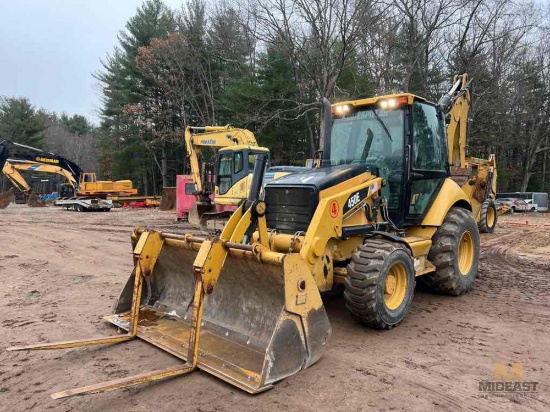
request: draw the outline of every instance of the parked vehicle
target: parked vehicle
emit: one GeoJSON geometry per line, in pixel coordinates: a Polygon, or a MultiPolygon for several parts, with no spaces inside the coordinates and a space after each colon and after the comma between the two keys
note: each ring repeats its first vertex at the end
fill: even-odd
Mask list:
{"type": "Polygon", "coordinates": [[[538,211],[538,206],[533,203],[532,199],[527,200],[518,198],[502,198],[497,200],[509,207],[512,213],[517,212],[531,212],[538,211]]]}
{"type": "Polygon", "coordinates": [[[512,192],[508,193],[496,193],[497,200],[508,199],[512,198],[515,199],[523,199],[527,201],[531,200],[530,201],[537,206],[537,211],[548,211],[548,193],[544,192],[512,192]]]}

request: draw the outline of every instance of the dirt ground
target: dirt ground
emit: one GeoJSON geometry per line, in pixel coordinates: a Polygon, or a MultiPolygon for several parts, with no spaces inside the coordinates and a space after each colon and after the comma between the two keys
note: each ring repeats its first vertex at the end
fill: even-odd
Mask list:
{"type": "Polygon", "coordinates": [[[37,209],[13,204],[0,212],[0,272],[2,280],[0,291],[0,411],[176,411],[316,411],[407,410],[550,410],[550,214],[524,214],[501,218],[495,234],[483,235],[479,277],[470,293],[457,298],[435,295],[417,288],[411,310],[402,324],[390,332],[369,330],[355,322],[348,314],[341,299],[329,299],[325,303],[333,330],[328,348],[318,364],[275,385],[274,389],[259,395],[249,395],[202,371],[167,381],[101,394],[55,401],[48,396],[53,392],[176,365],[179,360],[140,340],[103,347],[33,352],[5,352],[4,347],[20,344],[112,335],[115,329],[101,320],[101,315],[107,314],[131,270],[130,231],[139,225],[180,233],[188,231],[184,224],[175,223],[175,214],[156,210],[114,210],[109,213],[80,213],[63,211],[53,207],[37,209]],[[486,396],[479,392],[479,381],[493,380],[495,362],[523,362],[523,381],[538,381],[537,393],[528,397],[508,397],[486,396]]]}

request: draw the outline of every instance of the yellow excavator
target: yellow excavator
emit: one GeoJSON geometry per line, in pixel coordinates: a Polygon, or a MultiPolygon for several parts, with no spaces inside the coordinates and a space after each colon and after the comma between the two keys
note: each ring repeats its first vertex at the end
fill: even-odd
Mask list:
{"type": "MultiPolygon", "coordinates": [[[[195,191],[191,195],[197,199],[188,212],[188,221],[194,226],[206,229],[222,229],[229,217],[237,208],[240,203],[247,198],[250,191],[255,161],[257,155],[267,155],[269,165],[269,148],[259,147],[253,133],[246,129],[235,128],[228,126],[210,126],[200,127],[188,126],[185,130],[185,140],[195,191]],[[215,162],[206,162],[203,153],[204,147],[215,150],[215,162]]],[[[275,179],[290,173],[306,169],[301,167],[281,166],[275,171],[270,172],[270,179],[275,179]]]]}
{"type": "MultiPolygon", "coordinates": [[[[9,146],[12,145],[24,148],[28,148],[28,146],[23,145],[6,141],[0,142],[0,168],[3,174],[13,186],[13,188],[4,193],[0,193],[0,209],[6,208],[16,197],[14,191],[14,187],[23,194],[26,204],[32,207],[39,207],[44,206],[39,200],[39,195],[34,192],[19,170],[34,171],[41,164],[25,160],[24,156],[19,160],[9,159],[10,155],[9,146]],[[26,165],[23,163],[29,163],[26,165]]],[[[45,163],[41,165],[47,166],[45,163]]]]}
{"type": "MultiPolygon", "coordinates": [[[[134,268],[115,305],[113,313],[104,319],[128,333],[109,337],[13,347],[8,350],[35,350],[58,349],[123,342],[139,337],[184,361],[173,367],[52,394],[57,398],[101,392],[186,374],[198,368],[253,394],[270,388],[274,383],[310,366],[318,360],[329,343],[331,328],[322,300],[324,292],[342,291],[346,306],[359,322],[376,329],[391,329],[403,321],[411,305],[417,278],[437,293],[460,296],[473,286],[478,270],[480,238],[471,198],[451,176],[448,138],[445,121],[448,108],[409,93],[401,93],[333,104],[323,99],[324,137],[319,167],[273,180],[261,190],[267,155],[257,155],[249,196],[233,214],[218,237],[201,237],[194,234],[170,234],[136,227],[132,235],[134,268]]],[[[455,102],[464,91],[461,83],[451,95],[455,102]]]]}
{"type": "Polygon", "coordinates": [[[25,198],[25,203],[30,206],[35,207],[43,206],[39,201],[39,196],[32,189],[24,177],[19,172],[10,161],[4,159],[3,165],[1,165],[3,174],[10,182],[15,187],[0,195],[0,209],[6,208],[11,202],[15,201],[16,197],[13,189],[16,188],[22,193],[25,198]]]}
{"type": "MultiPolygon", "coordinates": [[[[133,188],[133,184],[130,180],[110,181],[98,180],[95,173],[83,172],[77,164],[59,155],[36,148],[9,141],[1,141],[0,146],[0,166],[3,161],[3,171],[13,185],[23,191],[31,190],[19,171],[28,171],[57,174],[66,178],[67,182],[61,186],[60,198],[56,201],[56,205],[72,210],[81,211],[108,211],[113,207],[110,198],[114,196],[133,196],[137,194],[137,189],[133,188]],[[10,154],[10,146],[17,148],[17,153],[10,154]]],[[[33,199],[38,197],[35,193],[33,199]]],[[[37,201],[33,203],[41,203],[37,201]]]]}

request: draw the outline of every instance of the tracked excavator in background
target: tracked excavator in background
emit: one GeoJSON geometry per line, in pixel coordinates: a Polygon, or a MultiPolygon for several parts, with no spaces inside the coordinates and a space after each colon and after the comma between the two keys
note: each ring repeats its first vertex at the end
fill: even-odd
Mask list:
{"type": "MultiPolygon", "coordinates": [[[[39,207],[44,206],[39,199],[39,195],[34,192],[24,177],[19,171],[38,171],[39,168],[45,168],[47,173],[56,173],[64,176],[69,175],[68,171],[71,167],[69,164],[65,165],[66,169],[54,165],[38,162],[41,157],[27,154],[20,154],[13,159],[10,152],[10,146],[26,150],[37,150],[42,153],[39,149],[32,148],[29,146],[3,140],[0,144],[0,167],[3,173],[14,187],[24,195],[27,205],[34,207],[39,207]]],[[[15,198],[13,187],[7,192],[0,195],[0,208],[6,208],[15,198]]],[[[60,160],[56,159],[59,164],[60,160]]]]}
{"type": "MultiPolygon", "coordinates": [[[[205,229],[222,229],[229,218],[242,201],[246,200],[251,189],[255,160],[258,155],[266,155],[269,163],[269,148],[259,147],[253,133],[246,129],[234,128],[228,125],[224,126],[186,127],[184,136],[195,190],[188,194],[195,196],[196,201],[188,212],[188,220],[193,226],[205,229]],[[215,161],[207,161],[203,153],[205,148],[215,151],[214,155],[215,161]]],[[[270,179],[275,179],[288,174],[303,170],[306,168],[289,166],[281,166],[270,172],[270,179]]]]}
{"type": "MultiPolygon", "coordinates": [[[[115,304],[113,313],[104,319],[128,333],[91,339],[13,347],[8,350],[36,350],[59,349],[124,342],[138,337],[184,361],[173,367],[52,394],[57,398],[101,392],[186,374],[198,368],[253,394],[270,388],[274,383],[314,364],[328,345],[331,326],[321,298],[325,292],[342,291],[346,307],[361,324],[378,329],[389,329],[397,326],[405,317],[410,307],[417,279],[437,293],[456,296],[467,292],[473,286],[478,270],[480,237],[471,195],[454,180],[449,167],[450,151],[455,148],[452,135],[449,145],[445,118],[450,109],[407,92],[333,104],[323,99],[324,121],[324,139],[319,167],[270,181],[261,192],[267,156],[263,152],[257,156],[249,196],[234,212],[219,237],[200,237],[194,234],[170,234],[136,227],[132,235],[134,268],[115,304]]],[[[462,81],[449,96],[457,105],[467,86],[462,81]]]]}
{"type": "MultiPolygon", "coordinates": [[[[0,209],[6,208],[11,202],[16,201],[16,196],[14,190],[16,188],[20,191],[24,198],[24,202],[28,205],[32,207],[38,207],[43,206],[39,200],[39,196],[32,189],[26,180],[8,160],[0,161],[0,165],[3,173],[13,186],[6,192],[0,194],[0,209]]],[[[22,202],[16,202],[19,203],[24,203],[22,202]]]]}
{"type": "Polygon", "coordinates": [[[3,168],[4,175],[20,190],[33,195],[26,204],[33,205],[42,205],[38,200],[38,195],[33,192],[19,171],[28,171],[57,174],[66,178],[66,183],[61,185],[60,198],[56,201],[56,205],[75,211],[109,211],[112,207],[112,201],[106,198],[113,196],[131,196],[136,195],[137,191],[130,180],[112,181],[98,181],[96,174],[83,172],[77,164],[59,155],[36,148],[9,141],[2,141],[0,145],[0,164],[4,163],[3,168]],[[15,154],[10,152],[10,147],[17,149],[15,154]]]}

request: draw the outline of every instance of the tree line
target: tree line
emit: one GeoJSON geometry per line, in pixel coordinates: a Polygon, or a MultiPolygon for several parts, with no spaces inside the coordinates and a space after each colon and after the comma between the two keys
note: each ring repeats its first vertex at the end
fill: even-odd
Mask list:
{"type": "Polygon", "coordinates": [[[97,130],[87,118],[78,114],[57,113],[34,107],[27,98],[15,97],[0,97],[0,141],[6,140],[22,144],[58,154],[79,164],[84,171],[99,173],[98,154],[99,138],[97,130]]]}
{"type": "Polygon", "coordinates": [[[94,74],[102,88],[101,124],[90,132],[98,167],[106,178],[132,180],[145,194],[159,193],[162,186],[174,186],[176,174],[188,171],[182,132],[186,125],[232,125],[253,130],[262,146],[270,147],[274,164],[299,164],[316,153],[321,138],[319,101],[323,96],[334,102],[397,92],[411,92],[435,102],[451,86],[452,75],[467,72],[472,79],[473,105],[469,127],[469,155],[480,157],[496,153],[499,173],[499,191],[526,190],[548,190],[547,161],[550,149],[550,92],[548,7],[538,1],[526,0],[250,0],[246,2],[189,0],[178,9],[172,9],[159,0],[146,0],[136,11],[119,34],[117,47],[103,59],[103,69],[94,74]]]}

